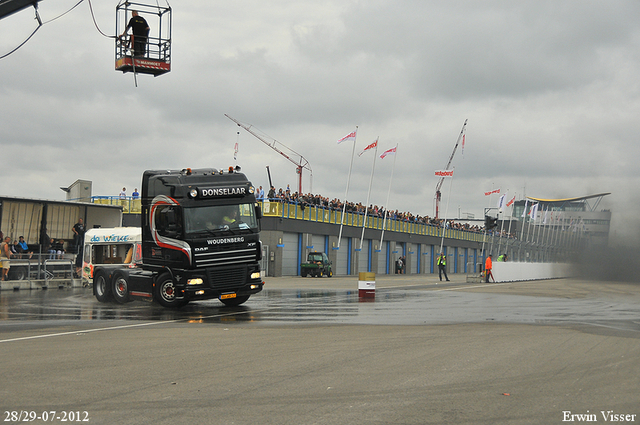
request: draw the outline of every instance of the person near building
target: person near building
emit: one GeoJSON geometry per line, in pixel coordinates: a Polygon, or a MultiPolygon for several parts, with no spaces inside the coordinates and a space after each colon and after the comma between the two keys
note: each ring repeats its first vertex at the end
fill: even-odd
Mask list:
{"type": "Polygon", "coordinates": [[[444,272],[444,274],[446,281],[449,281],[446,270],[446,256],[441,252],[437,260],[437,262],[439,273],[439,278],[441,282],[442,280],[442,275],[444,272]]]}
{"type": "Polygon", "coordinates": [[[79,252],[82,248],[84,241],[85,228],[83,223],[83,219],[79,218],[77,223],[73,226],[72,231],[74,235],[74,253],[79,252]]]}
{"type": "Polygon", "coordinates": [[[8,280],[8,274],[10,267],[10,259],[13,254],[10,249],[11,238],[8,236],[4,238],[4,241],[0,245],[0,259],[2,263],[2,280],[4,281],[8,280]]]}
{"type": "Polygon", "coordinates": [[[493,279],[493,283],[495,280],[492,274],[492,254],[488,254],[490,255],[486,258],[485,265],[485,279],[486,283],[489,283],[489,278],[493,279]]]}

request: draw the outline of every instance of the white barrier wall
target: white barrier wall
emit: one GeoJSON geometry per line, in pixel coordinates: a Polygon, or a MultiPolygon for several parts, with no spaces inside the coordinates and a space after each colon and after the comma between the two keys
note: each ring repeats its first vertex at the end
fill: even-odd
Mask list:
{"type": "Polygon", "coordinates": [[[547,279],[569,277],[573,275],[571,265],[567,263],[537,263],[503,262],[498,262],[494,261],[492,272],[496,282],[505,282],[527,280],[532,280],[547,279]]]}

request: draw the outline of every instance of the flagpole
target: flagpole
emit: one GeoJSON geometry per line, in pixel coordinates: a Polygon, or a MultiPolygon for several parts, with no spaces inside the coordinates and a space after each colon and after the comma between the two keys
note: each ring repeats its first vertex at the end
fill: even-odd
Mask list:
{"type": "Polygon", "coordinates": [[[368,191],[367,198],[365,205],[365,213],[360,244],[360,250],[362,250],[363,245],[363,241],[366,224],[367,217],[368,213],[368,208],[370,196],[374,174],[375,165],[377,154],[377,148],[379,137],[376,140],[375,152],[374,155],[372,169],[370,178],[370,182],[368,191]]]}
{"type": "MultiPolygon", "coordinates": [[[[393,176],[394,172],[397,153],[397,151],[395,155],[394,154],[394,159],[391,173],[389,186],[388,193],[385,206],[385,210],[383,218],[383,224],[380,242],[379,248],[382,249],[383,238],[386,225],[386,216],[387,218],[389,200],[393,176]]],[[[397,150],[397,143],[395,149],[397,150]]]]}
{"type": "Polygon", "coordinates": [[[547,207],[547,209],[545,213],[544,223],[543,223],[545,226],[543,234],[543,248],[544,246],[543,255],[543,260],[548,259],[549,255],[548,252],[549,248],[550,228],[548,221],[549,207],[547,207]]]}
{"type": "Polygon", "coordinates": [[[503,214],[503,218],[501,222],[501,227],[499,235],[499,240],[498,253],[497,251],[498,256],[500,255],[502,239],[502,237],[504,226],[504,214],[502,211],[503,205],[506,198],[509,192],[508,188],[505,193],[499,199],[499,205],[498,214],[502,213],[503,214]]]}
{"type": "Polygon", "coordinates": [[[354,137],[352,153],[348,177],[345,193],[343,204],[343,209],[341,219],[341,223],[339,231],[339,236],[337,248],[338,250],[340,247],[342,234],[345,217],[346,204],[352,169],[353,160],[354,158],[357,133],[358,126],[356,126],[356,133],[354,137]]]}
{"type": "MultiPolygon", "coordinates": [[[[507,239],[506,243],[505,252],[508,257],[509,253],[510,232],[513,220],[513,214],[515,207],[515,203],[516,202],[512,203],[512,209],[510,214],[510,218],[509,225],[507,233],[507,239]]],[[[514,201],[517,194],[517,192],[514,196],[514,201]]]]}

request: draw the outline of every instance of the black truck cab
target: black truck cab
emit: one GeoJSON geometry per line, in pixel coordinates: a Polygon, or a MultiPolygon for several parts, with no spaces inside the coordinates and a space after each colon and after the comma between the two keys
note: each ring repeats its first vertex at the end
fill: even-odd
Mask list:
{"type": "MultiPolygon", "coordinates": [[[[111,289],[111,295],[118,301],[126,301],[131,297],[152,297],[164,307],[179,307],[193,300],[218,298],[227,305],[238,305],[246,301],[250,295],[260,292],[263,286],[259,264],[261,257],[261,243],[259,237],[260,210],[257,205],[253,187],[245,175],[230,167],[228,171],[223,172],[215,169],[193,169],[144,171],[142,183],[142,265],[135,269],[130,268],[109,270],[104,270],[105,280],[103,286],[106,297],[111,289]]],[[[100,283],[94,277],[94,291],[98,297],[100,283]]]]}

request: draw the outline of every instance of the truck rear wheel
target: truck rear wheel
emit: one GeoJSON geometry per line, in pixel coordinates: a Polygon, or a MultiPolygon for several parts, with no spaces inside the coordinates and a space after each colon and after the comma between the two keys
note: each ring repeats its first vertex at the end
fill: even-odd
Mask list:
{"type": "Polygon", "coordinates": [[[307,271],[303,269],[301,272],[301,277],[306,277],[307,275],[307,271]]]}
{"type": "Polygon", "coordinates": [[[155,281],[154,291],[154,295],[157,302],[162,306],[166,308],[178,308],[185,305],[189,302],[185,300],[180,300],[176,298],[176,287],[172,277],[169,273],[164,273],[155,281]]]}
{"type": "Polygon", "coordinates": [[[221,299],[220,301],[228,307],[233,307],[238,306],[242,304],[248,300],[250,296],[248,295],[246,296],[240,296],[235,298],[221,299]]]}
{"type": "Polygon", "coordinates": [[[23,266],[14,266],[9,269],[9,280],[23,280],[27,279],[28,275],[27,268],[23,266]]]}
{"type": "Polygon", "coordinates": [[[98,301],[104,303],[108,302],[112,299],[111,292],[111,286],[107,283],[107,278],[104,272],[100,271],[94,275],[93,283],[94,291],[95,296],[98,301]]]}
{"type": "Polygon", "coordinates": [[[130,301],[129,287],[127,277],[121,272],[116,272],[113,279],[113,284],[112,291],[113,297],[115,301],[122,304],[126,303],[130,301]]]}

